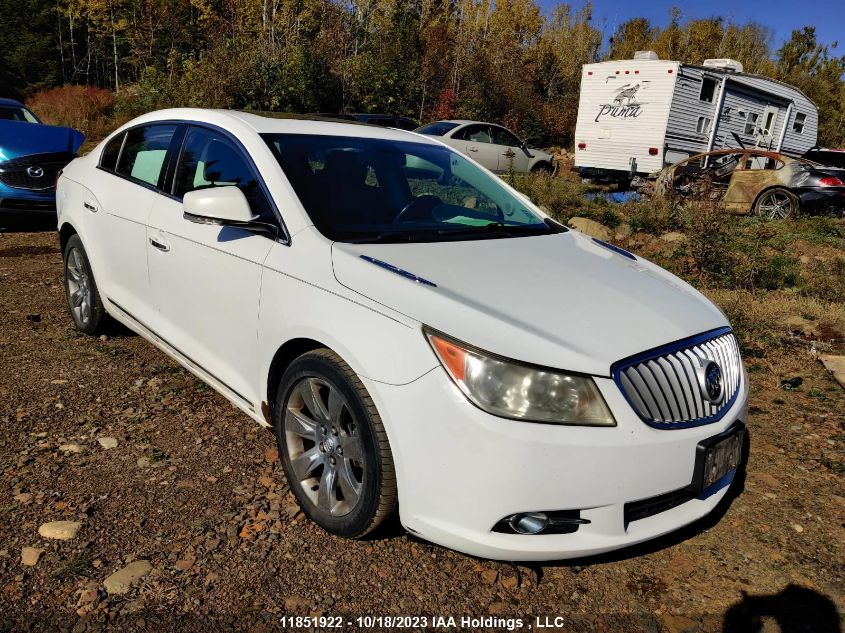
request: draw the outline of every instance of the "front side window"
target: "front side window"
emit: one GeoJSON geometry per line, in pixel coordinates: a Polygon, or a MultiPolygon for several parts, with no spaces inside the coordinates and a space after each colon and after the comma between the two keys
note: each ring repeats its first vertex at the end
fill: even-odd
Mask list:
{"type": "Polygon", "coordinates": [[[717,83],[716,79],[709,77],[705,77],[702,82],[699,100],[712,103],[715,95],[717,83]]]}
{"type": "Polygon", "coordinates": [[[794,133],[800,134],[802,133],[805,125],[806,118],[806,114],[802,113],[796,113],[792,128],[794,133]]]}
{"type": "Polygon", "coordinates": [[[22,107],[8,106],[0,106],[0,120],[7,120],[34,123],[40,123],[37,117],[27,109],[22,107]]]}
{"type": "Polygon", "coordinates": [[[746,117],[746,121],[745,125],[744,130],[745,135],[754,135],[756,132],[759,115],[756,113],[749,112],[746,117]]]}
{"type": "Polygon", "coordinates": [[[263,135],[312,221],[323,234],[333,240],[355,242],[396,241],[446,241],[460,239],[502,238],[552,233],[560,230],[549,224],[525,201],[507,189],[500,179],[485,172],[459,153],[440,145],[383,139],[297,134],[268,134],[263,135]]]}
{"type": "Polygon", "coordinates": [[[496,126],[491,126],[492,140],[494,144],[511,147],[521,147],[522,145],[521,141],[513,134],[509,131],[503,128],[496,126]]]}
{"type": "Polygon", "coordinates": [[[222,186],[236,186],[242,191],[249,202],[252,211],[266,221],[273,221],[274,215],[257,176],[241,150],[232,143],[228,138],[217,132],[209,129],[192,127],[188,132],[184,141],[176,173],[173,194],[180,198],[190,191],[222,186]]]}
{"type": "Polygon", "coordinates": [[[133,180],[153,186],[160,186],[160,181],[163,176],[164,163],[170,143],[177,127],[175,124],[154,124],[130,129],[126,134],[126,138],[117,165],[116,172],[133,180]]]}

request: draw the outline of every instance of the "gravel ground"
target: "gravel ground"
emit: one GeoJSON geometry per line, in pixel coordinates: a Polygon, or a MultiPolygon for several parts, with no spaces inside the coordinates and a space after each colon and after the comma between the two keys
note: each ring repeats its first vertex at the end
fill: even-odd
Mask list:
{"type": "Polygon", "coordinates": [[[557,630],[670,632],[737,631],[840,632],[845,602],[844,527],[845,393],[810,355],[785,348],[762,362],[752,362],[752,453],[745,490],[718,522],[708,521],[641,548],[595,559],[526,566],[478,560],[411,538],[395,522],[371,541],[349,542],[328,535],[303,518],[285,483],[273,437],[138,336],[116,328],[108,337],[89,338],[74,331],[64,303],[57,236],[48,231],[0,233],[0,577],[0,630],[91,630],[111,624],[122,630],[278,630],[285,615],[363,616],[409,615],[454,617],[437,630],[508,628],[507,618],[522,618],[523,630],[558,624],[557,630]],[[53,520],[78,522],[78,532],[69,540],[44,539],[38,528],[53,520]],[[781,376],[803,376],[803,386],[791,392],[779,388],[781,376]],[[134,561],[139,579],[110,576],[134,561]],[[478,623],[460,617],[495,618],[478,623]]]}

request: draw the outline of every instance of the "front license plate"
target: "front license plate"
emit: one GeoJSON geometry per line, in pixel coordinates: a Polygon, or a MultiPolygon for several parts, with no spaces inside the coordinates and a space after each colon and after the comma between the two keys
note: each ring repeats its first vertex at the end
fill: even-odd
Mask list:
{"type": "Polygon", "coordinates": [[[704,457],[703,480],[700,488],[705,489],[719,480],[739,465],[742,458],[742,449],[744,433],[744,429],[740,428],[734,432],[710,446],[706,450],[704,457]]]}

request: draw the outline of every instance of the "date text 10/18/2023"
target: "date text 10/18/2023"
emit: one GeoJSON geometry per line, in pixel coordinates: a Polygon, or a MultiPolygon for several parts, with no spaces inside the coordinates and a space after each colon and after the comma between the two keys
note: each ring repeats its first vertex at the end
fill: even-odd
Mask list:
{"type": "Polygon", "coordinates": [[[348,626],[358,629],[472,629],[476,630],[491,629],[514,631],[525,628],[532,629],[555,629],[564,626],[564,618],[557,616],[537,616],[532,620],[521,618],[511,618],[492,616],[398,616],[391,615],[383,616],[359,616],[350,618],[339,616],[327,616],[282,616],[279,623],[286,628],[318,629],[342,629],[348,626]]]}

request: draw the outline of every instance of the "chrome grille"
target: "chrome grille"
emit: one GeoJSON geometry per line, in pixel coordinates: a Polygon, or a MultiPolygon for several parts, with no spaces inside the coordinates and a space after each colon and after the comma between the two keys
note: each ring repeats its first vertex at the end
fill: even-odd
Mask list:
{"type": "Polygon", "coordinates": [[[613,377],[636,412],[646,423],[658,428],[674,428],[706,424],[718,420],[733,403],[739,389],[742,378],[741,360],[737,341],[730,331],[717,333],[703,339],[699,337],[669,348],[658,349],[653,355],[646,353],[614,365],[613,377]],[[713,404],[704,397],[698,375],[706,361],[713,361],[720,367],[722,374],[722,387],[724,396],[720,402],[713,404]]]}

